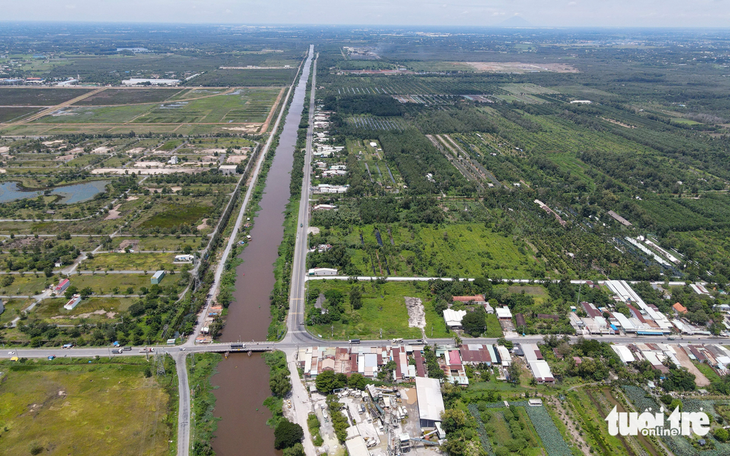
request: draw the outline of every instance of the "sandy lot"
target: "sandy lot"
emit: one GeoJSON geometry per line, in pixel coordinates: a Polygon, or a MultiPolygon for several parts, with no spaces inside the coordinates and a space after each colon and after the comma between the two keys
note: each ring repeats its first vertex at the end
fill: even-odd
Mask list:
{"type": "Polygon", "coordinates": [[[246,160],[246,155],[234,155],[232,156],[228,156],[225,163],[229,163],[238,164],[246,160]]]}
{"type": "Polygon", "coordinates": [[[205,230],[203,229],[209,228],[208,221],[208,219],[206,218],[204,219],[203,219],[201,224],[197,226],[197,229],[200,230],[205,230]]]}
{"type": "Polygon", "coordinates": [[[573,73],[578,73],[579,71],[570,65],[555,63],[545,63],[535,64],[515,62],[463,62],[463,64],[469,65],[477,71],[503,73],[517,73],[540,72],[573,73]]]}
{"type": "Polygon", "coordinates": [[[138,154],[143,152],[147,149],[139,147],[138,148],[134,148],[127,151],[126,152],[127,154],[132,155],[138,154]]]}
{"type": "Polygon", "coordinates": [[[104,220],[114,220],[120,218],[120,214],[119,209],[122,205],[117,205],[117,206],[110,210],[104,220]]]}
{"type": "Polygon", "coordinates": [[[423,330],[426,326],[425,313],[424,307],[420,298],[409,297],[405,297],[405,303],[408,311],[409,317],[409,327],[414,327],[419,328],[423,330]]]}
{"type": "Polygon", "coordinates": [[[103,146],[92,150],[92,153],[97,154],[104,154],[108,153],[112,151],[112,149],[104,146],[103,146]]]}

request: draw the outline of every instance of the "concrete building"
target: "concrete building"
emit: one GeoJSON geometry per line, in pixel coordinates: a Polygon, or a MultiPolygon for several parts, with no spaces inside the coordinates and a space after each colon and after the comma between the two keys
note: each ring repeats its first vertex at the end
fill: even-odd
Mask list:
{"type": "Polygon", "coordinates": [[[237,165],[222,165],[219,167],[219,171],[224,175],[236,175],[237,173],[237,165]]]}
{"type": "Polygon", "coordinates": [[[308,270],[308,275],[313,276],[333,276],[337,275],[338,271],[337,269],[329,268],[312,268],[308,270]]]}
{"type": "Polygon", "coordinates": [[[435,427],[437,423],[441,423],[441,415],[445,409],[440,387],[440,383],[438,379],[428,378],[416,377],[416,386],[420,425],[423,428],[435,427]]]}
{"type": "Polygon", "coordinates": [[[160,284],[160,283],[165,276],[165,274],[166,274],[164,270],[160,270],[156,272],[155,273],[151,279],[151,284],[160,284]]]}

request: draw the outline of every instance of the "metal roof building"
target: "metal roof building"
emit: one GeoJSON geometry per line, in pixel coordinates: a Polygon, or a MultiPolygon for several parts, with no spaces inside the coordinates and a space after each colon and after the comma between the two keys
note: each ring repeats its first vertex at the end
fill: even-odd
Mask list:
{"type": "Polygon", "coordinates": [[[427,378],[423,377],[417,377],[416,382],[417,398],[419,413],[420,427],[434,427],[437,422],[441,422],[441,415],[445,409],[443,399],[440,388],[440,383],[438,379],[427,378]]]}
{"type": "Polygon", "coordinates": [[[630,350],[626,345],[611,345],[611,347],[616,353],[624,364],[636,361],[636,359],[633,354],[630,350]]]}

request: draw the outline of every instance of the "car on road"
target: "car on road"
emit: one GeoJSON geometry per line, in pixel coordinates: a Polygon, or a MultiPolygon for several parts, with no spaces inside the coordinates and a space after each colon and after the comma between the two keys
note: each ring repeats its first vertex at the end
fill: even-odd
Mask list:
{"type": "Polygon", "coordinates": [[[180,347],[179,351],[180,349],[180,351],[184,351],[187,349],[184,347],[180,347]]]}
{"type": "Polygon", "coordinates": [[[130,346],[125,346],[127,347],[123,347],[123,351],[131,351],[132,349],[132,347],[130,346]]]}
{"type": "Polygon", "coordinates": [[[117,348],[119,349],[114,349],[113,348],[112,353],[118,354],[122,354],[124,350],[121,348],[117,348]]]}

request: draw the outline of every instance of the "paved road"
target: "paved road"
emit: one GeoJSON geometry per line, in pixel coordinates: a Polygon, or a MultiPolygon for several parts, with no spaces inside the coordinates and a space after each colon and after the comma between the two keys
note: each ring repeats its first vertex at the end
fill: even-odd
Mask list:
{"type": "MultiPolygon", "coordinates": [[[[311,171],[312,143],[313,139],[316,79],[316,59],[312,68],[312,80],[307,133],[302,188],[299,207],[298,222],[292,267],[292,274],[290,286],[290,292],[289,311],[287,325],[287,333],[284,339],[285,342],[292,342],[305,344],[314,341],[306,330],[304,323],[306,289],[305,291],[306,275],[307,234],[309,219],[309,199],[311,171]]],[[[314,54],[313,46],[310,46],[310,55],[314,54]]]]}
{"type": "Polygon", "coordinates": [[[178,378],[179,400],[178,427],[177,452],[177,456],[188,456],[190,443],[190,425],[191,411],[190,390],[187,373],[186,362],[186,352],[179,352],[173,356],[176,363],[176,369],[178,378]]]}
{"type": "MultiPolygon", "coordinates": [[[[67,350],[60,347],[24,348],[5,347],[0,349],[0,358],[7,359],[14,356],[29,358],[45,358],[51,355],[57,356],[80,357],[114,357],[145,356],[140,347],[136,347],[121,354],[111,353],[112,347],[108,347],[73,348],[67,350]]],[[[728,338],[709,337],[705,336],[676,338],[670,341],[666,337],[656,336],[585,336],[584,339],[594,339],[606,342],[619,343],[664,343],[669,345],[686,344],[728,344],[728,338]]],[[[303,344],[295,342],[272,342],[268,341],[246,342],[243,351],[263,351],[280,350],[288,353],[305,346],[317,345],[323,347],[348,347],[353,346],[347,341],[318,340],[314,343],[310,342],[303,344]]],[[[198,353],[231,351],[231,343],[215,343],[206,345],[154,346],[154,351],[169,354],[174,357],[182,353],[198,353]]],[[[507,338],[514,343],[535,343],[543,341],[543,336],[537,335],[519,336],[507,338]]],[[[362,340],[357,346],[365,348],[374,347],[380,347],[391,344],[391,340],[362,340]]],[[[463,343],[488,344],[494,344],[499,340],[494,338],[463,338],[463,343]]],[[[426,338],[423,343],[445,345],[454,344],[454,339],[432,338],[426,338]]],[[[418,339],[405,339],[404,343],[414,345],[419,344],[418,339]]],[[[571,341],[576,341],[578,336],[570,336],[571,341]]]]}

